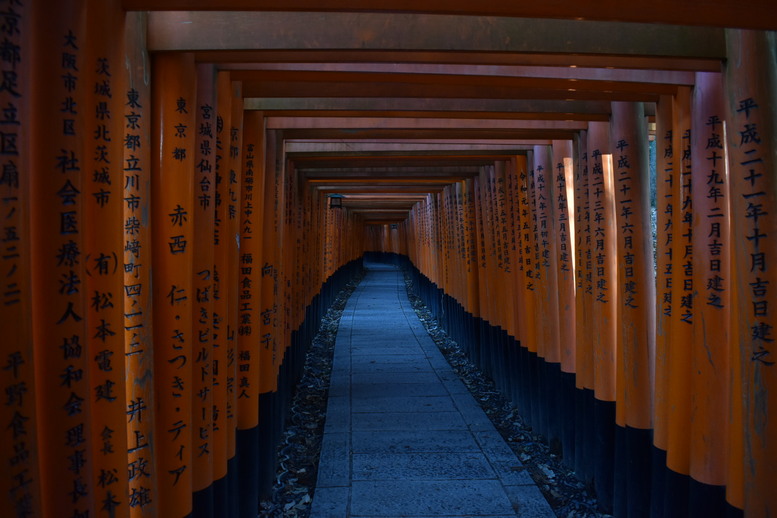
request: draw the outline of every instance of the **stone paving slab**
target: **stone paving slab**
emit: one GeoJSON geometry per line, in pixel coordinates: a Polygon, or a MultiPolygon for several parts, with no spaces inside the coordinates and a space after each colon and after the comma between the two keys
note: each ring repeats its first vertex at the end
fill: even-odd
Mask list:
{"type": "Polygon", "coordinates": [[[397,412],[353,413],[351,417],[351,426],[353,431],[386,431],[407,430],[411,429],[426,432],[436,430],[469,430],[468,424],[463,419],[460,413],[454,412],[413,413],[397,412]]]}
{"type": "Polygon", "coordinates": [[[401,396],[390,395],[386,396],[377,396],[366,398],[360,398],[352,399],[352,408],[353,412],[374,412],[378,411],[395,412],[456,412],[456,407],[449,396],[401,396]]]}
{"type": "Polygon", "coordinates": [[[487,516],[497,514],[508,514],[515,511],[500,482],[493,480],[452,480],[438,481],[396,480],[392,481],[353,481],[351,497],[351,516],[405,516],[412,513],[424,516],[456,515],[463,516],[487,516]]]}
{"type": "Polygon", "coordinates": [[[336,341],[325,430],[311,518],[461,518],[465,517],[514,518],[551,518],[554,514],[534,483],[440,352],[413,311],[406,294],[401,272],[389,265],[368,265],[369,273],[351,296],[343,313],[336,341]]]}
{"type": "Polygon", "coordinates": [[[481,452],[465,453],[420,453],[387,455],[383,453],[377,454],[354,454],[352,460],[353,480],[442,480],[465,479],[497,479],[496,474],[485,456],[481,452]]]}
{"type": "Polygon", "coordinates": [[[351,383],[351,390],[359,394],[359,398],[386,397],[386,396],[401,397],[438,396],[448,396],[449,394],[444,385],[438,382],[414,383],[351,383]]]}

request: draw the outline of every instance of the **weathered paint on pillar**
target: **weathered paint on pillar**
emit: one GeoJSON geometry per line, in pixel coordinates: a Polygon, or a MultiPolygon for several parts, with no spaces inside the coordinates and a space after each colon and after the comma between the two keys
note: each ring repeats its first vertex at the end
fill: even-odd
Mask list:
{"type": "Polygon", "coordinates": [[[185,516],[192,511],[192,376],[194,339],[192,324],[192,309],[194,298],[192,267],[193,252],[189,245],[193,238],[195,158],[194,148],[196,103],[196,70],[192,54],[155,55],[152,64],[152,124],[152,193],[151,215],[155,225],[152,230],[155,377],[156,401],[156,431],[159,514],[170,517],[185,516]]]}
{"type": "MultiPolygon", "coordinates": [[[[65,1],[52,5],[32,4],[31,28],[34,40],[30,97],[33,142],[37,143],[30,155],[31,208],[31,243],[33,302],[32,311],[38,441],[41,465],[40,482],[42,516],[72,515],[76,513],[95,515],[95,482],[92,477],[94,441],[100,440],[91,435],[89,408],[93,400],[88,375],[92,360],[87,353],[88,331],[85,320],[88,307],[86,287],[87,265],[85,242],[88,165],[86,93],[87,43],[85,1],[65,1]]],[[[31,432],[25,415],[15,415],[11,427],[14,442],[31,432]]],[[[20,477],[17,482],[32,480],[24,470],[12,469],[20,477]]],[[[22,499],[26,493],[20,487],[13,492],[22,499]]],[[[12,91],[21,94],[18,84],[12,91]]]]}
{"type": "Polygon", "coordinates": [[[726,99],[731,189],[731,247],[737,268],[736,277],[738,302],[735,319],[738,327],[732,338],[740,352],[741,392],[732,395],[743,402],[744,474],[744,511],[746,516],[771,516],[777,514],[774,490],[777,485],[777,423],[777,398],[773,394],[777,389],[777,355],[774,344],[776,276],[773,266],[777,252],[777,220],[770,212],[777,202],[777,130],[775,124],[777,109],[777,40],[774,33],[737,30],[727,30],[726,99]]]}
{"type": "Polygon", "coordinates": [[[89,93],[83,108],[89,115],[86,122],[87,134],[92,136],[85,149],[87,159],[82,195],[85,200],[86,238],[85,242],[86,280],[84,284],[90,304],[86,316],[90,390],[93,404],[91,422],[92,436],[97,439],[92,446],[95,461],[93,469],[95,512],[98,517],[116,518],[129,516],[127,491],[127,460],[125,360],[123,291],[124,240],[121,231],[123,220],[122,164],[124,159],[122,144],[124,97],[119,94],[126,91],[123,39],[114,37],[124,32],[124,14],[118,1],[90,0],[87,5],[87,27],[90,43],[85,52],[84,77],[89,93]]]}
{"type": "Polygon", "coordinates": [[[155,445],[155,398],[153,378],[154,366],[153,336],[151,268],[152,264],[152,251],[150,230],[151,180],[151,113],[150,72],[145,53],[145,14],[129,13],[126,20],[127,88],[122,94],[124,101],[122,122],[123,168],[120,183],[123,188],[123,224],[121,229],[124,245],[123,265],[124,279],[124,350],[126,358],[126,424],[128,491],[130,514],[133,518],[157,516],[157,471],[154,457],[155,445]]]}
{"type": "Polygon", "coordinates": [[[695,308],[698,317],[695,324],[694,343],[692,358],[692,377],[690,474],[697,481],[721,487],[726,484],[728,432],[729,364],[730,282],[729,204],[730,200],[724,127],[724,110],[721,73],[697,73],[692,106],[692,141],[694,220],[693,230],[694,244],[693,270],[699,283],[695,308]]]}
{"type": "Polygon", "coordinates": [[[16,25],[6,25],[1,32],[6,44],[17,51],[5,54],[0,61],[0,69],[4,77],[15,77],[15,88],[0,91],[0,104],[7,115],[2,130],[4,145],[0,151],[0,225],[5,230],[0,245],[0,327],[3,331],[3,338],[0,342],[0,387],[6,396],[4,405],[0,406],[0,462],[4,466],[0,473],[0,508],[15,516],[40,516],[41,506],[38,461],[36,402],[37,396],[32,318],[33,290],[30,262],[31,234],[30,150],[31,138],[30,110],[32,53],[30,23],[32,2],[4,1],[0,6],[3,11],[13,10],[17,15],[16,25]]]}

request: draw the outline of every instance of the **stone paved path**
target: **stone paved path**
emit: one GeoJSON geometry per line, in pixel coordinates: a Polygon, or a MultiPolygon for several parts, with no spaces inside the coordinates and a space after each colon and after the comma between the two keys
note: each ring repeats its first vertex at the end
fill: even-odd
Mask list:
{"type": "Polygon", "coordinates": [[[392,265],[366,264],[369,271],[348,302],[341,319],[336,341],[325,431],[311,518],[473,517],[554,517],[554,513],[518,460],[441,354],[412,309],[406,294],[402,273],[392,265]]]}

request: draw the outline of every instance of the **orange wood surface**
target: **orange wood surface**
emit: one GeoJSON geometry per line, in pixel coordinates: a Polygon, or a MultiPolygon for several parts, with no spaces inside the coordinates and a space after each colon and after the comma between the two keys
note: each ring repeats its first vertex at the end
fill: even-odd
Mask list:
{"type": "Polygon", "coordinates": [[[592,310],[594,367],[594,385],[596,398],[602,401],[615,401],[616,307],[618,302],[617,293],[615,264],[615,223],[613,185],[612,155],[609,142],[609,125],[605,123],[593,122],[589,124],[587,145],[590,171],[589,192],[591,212],[594,303],[592,310]]]}
{"type": "Polygon", "coordinates": [[[777,446],[771,438],[777,436],[774,420],[767,417],[775,414],[777,407],[773,393],[777,384],[777,369],[771,331],[774,323],[773,313],[763,307],[774,307],[774,269],[769,267],[774,256],[775,218],[759,214],[775,204],[775,145],[776,139],[774,113],[767,108],[775,106],[775,65],[773,61],[774,35],[747,31],[727,31],[730,58],[726,72],[726,113],[731,125],[727,134],[730,157],[732,254],[738,274],[736,278],[738,303],[734,320],[737,324],[735,343],[739,344],[739,357],[740,391],[733,394],[733,400],[742,402],[742,436],[744,440],[743,505],[745,515],[768,516],[777,513],[772,489],[777,486],[777,446]]]}
{"type": "MultiPolygon", "coordinates": [[[[34,359],[29,358],[28,366],[35,365],[35,400],[38,418],[37,439],[42,470],[40,476],[40,506],[43,517],[78,512],[96,513],[93,473],[93,445],[101,438],[92,436],[89,416],[93,399],[88,375],[91,362],[86,349],[90,334],[85,321],[88,308],[85,212],[87,203],[88,151],[86,147],[87,111],[75,108],[86,105],[86,82],[87,58],[86,1],[68,1],[54,5],[32,4],[28,14],[33,39],[29,96],[31,101],[31,141],[36,143],[30,154],[30,207],[37,208],[30,213],[30,244],[33,298],[32,310],[34,359]]],[[[17,416],[11,429],[17,433],[16,440],[34,423],[17,416]]],[[[11,470],[24,481],[32,479],[22,470],[11,470]]],[[[24,497],[23,490],[16,490],[20,498],[24,497]]]]}
{"type": "Polygon", "coordinates": [[[690,396],[691,348],[687,344],[692,344],[694,329],[694,293],[695,289],[692,266],[693,254],[692,229],[693,207],[691,188],[692,169],[690,141],[691,121],[690,91],[682,88],[675,99],[673,134],[673,153],[676,173],[673,189],[674,208],[673,219],[673,260],[675,265],[672,296],[673,304],[673,321],[671,325],[673,343],[683,345],[669,349],[669,395],[668,418],[669,424],[667,450],[667,466],[678,473],[688,475],[690,467],[690,396]]]}
{"type": "Polygon", "coordinates": [[[575,367],[577,388],[594,390],[593,324],[592,320],[593,304],[593,279],[592,218],[589,192],[590,178],[589,159],[587,149],[587,132],[582,132],[576,143],[578,160],[576,165],[574,185],[575,191],[575,255],[576,259],[575,276],[576,346],[575,367]]]}
{"type": "Polygon", "coordinates": [[[558,304],[558,288],[556,262],[555,219],[554,194],[552,188],[554,169],[552,162],[552,148],[548,146],[534,146],[534,192],[537,230],[536,234],[538,255],[536,256],[539,285],[538,298],[537,325],[540,356],[550,363],[560,364],[561,356],[558,304]]]}
{"type": "Polygon", "coordinates": [[[16,73],[18,88],[16,92],[6,89],[0,93],[0,104],[10,109],[13,129],[5,130],[6,138],[10,138],[15,146],[5,152],[0,161],[0,222],[6,233],[0,246],[0,327],[3,331],[3,338],[0,342],[0,376],[5,397],[5,405],[0,406],[0,459],[4,466],[0,473],[0,507],[10,513],[41,516],[40,482],[37,441],[31,439],[38,435],[36,408],[37,393],[32,319],[33,287],[30,250],[32,245],[30,219],[33,209],[31,191],[31,175],[23,172],[30,171],[32,134],[31,111],[32,34],[31,29],[32,7],[27,3],[13,6],[19,16],[16,33],[3,35],[7,46],[17,46],[19,53],[16,59],[5,59],[0,67],[3,74],[16,73]]]}
{"type": "Polygon", "coordinates": [[[188,515],[192,508],[192,386],[194,351],[192,308],[195,296],[192,271],[193,251],[188,245],[193,240],[195,119],[197,106],[196,87],[196,69],[192,54],[154,56],[151,73],[157,78],[152,87],[152,149],[151,186],[154,194],[151,201],[151,217],[156,224],[152,229],[153,294],[156,427],[155,452],[158,471],[158,508],[160,514],[171,517],[188,515]],[[187,249],[181,251],[184,241],[187,249]]]}
{"type": "Polygon", "coordinates": [[[123,166],[120,184],[123,188],[123,219],[120,233],[124,241],[123,267],[124,277],[124,339],[126,362],[126,423],[128,494],[130,514],[133,518],[152,517],[157,513],[157,471],[153,454],[155,412],[154,403],[154,353],[149,344],[153,343],[152,292],[151,273],[152,269],[151,216],[151,101],[150,84],[145,80],[150,72],[150,65],[144,58],[141,14],[132,14],[127,16],[125,42],[127,58],[127,89],[120,93],[124,101],[123,114],[123,166]]]}
{"type": "Polygon", "coordinates": [[[124,15],[118,1],[89,1],[88,6],[87,26],[89,44],[84,53],[84,82],[91,87],[84,104],[87,109],[86,131],[94,137],[86,146],[85,172],[92,172],[91,178],[86,178],[81,195],[85,198],[86,237],[85,241],[86,279],[83,285],[88,296],[89,306],[85,319],[87,327],[87,356],[91,360],[89,370],[90,396],[93,403],[91,425],[92,437],[99,438],[92,446],[95,461],[93,466],[94,494],[98,516],[129,517],[129,509],[126,489],[128,482],[126,420],[125,342],[123,334],[124,254],[125,242],[120,231],[124,224],[123,168],[123,126],[124,97],[117,93],[126,91],[123,39],[114,36],[124,32],[124,15]]]}
{"type": "Polygon", "coordinates": [[[616,375],[624,387],[623,398],[617,401],[624,409],[622,424],[638,429],[650,429],[652,425],[653,360],[655,352],[655,288],[650,206],[647,124],[642,103],[614,103],[611,124],[611,139],[614,165],[618,277],[619,302],[617,316],[619,329],[616,375]]]}
{"type": "Polygon", "coordinates": [[[242,100],[242,84],[233,80],[230,85],[229,125],[224,117],[224,128],[223,149],[225,165],[222,182],[226,182],[226,198],[221,199],[226,209],[224,219],[226,233],[225,240],[229,247],[227,268],[225,273],[226,291],[221,295],[227,297],[228,310],[227,315],[227,398],[227,451],[228,459],[233,459],[236,452],[237,406],[238,388],[238,334],[240,310],[239,300],[239,285],[240,273],[239,252],[240,242],[239,215],[241,208],[241,186],[243,117],[242,100]]]}
{"type": "Polygon", "coordinates": [[[561,367],[563,372],[574,373],[576,362],[576,305],[574,272],[576,256],[574,242],[575,231],[574,182],[575,170],[573,152],[573,141],[553,141],[553,172],[552,177],[553,197],[552,202],[555,207],[556,233],[556,270],[558,290],[559,332],[561,367]]]}
{"type": "Polygon", "coordinates": [[[674,155],[673,122],[674,101],[671,96],[662,97],[657,107],[656,136],[656,225],[657,229],[656,250],[656,341],[653,425],[654,429],[653,443],[657,448],[666,451],[668,444],[668,422],[670,358],[672,349],[675,345],[675,338],[672,331],[674,323],[673,313],[679,310],[679,301],[673,300],[673,283],[679,279],[678,264],[674,259],[674,211],[679,209],[675,202],[674,183],[678,181],[679,175],[675,166],[680,157],[674,155]]]}
{"type": "Polygon", "coordinates": [[[216,71],[212,65],[198,65],[197,72],[196,134],[195,149],[194,185],[195,200],[193,218],[196,231],[193,236],[193,285],[194,295],[192,307],[193,331],[195,337],[193,365],[193,453],[192,457],[193,471],[193,491],[200,491],[210,486],[214,479],[214,364],[213,359],[214,347],[213,336],[218,333],[213,329],[214,319],[214,270],[215,252],[214,247],[216,183],[215,179],[216,157],[216,71]]]}
{"type": "Polygon", "coordinates": [[[694,227],[694,271],[700,273],[697,277],[699,284],[696,306],[698,317],[692,355],[692,381],[690,474],[694,479],[707,484],[722,486],[726,483],[727,462],[726,453],[728,441],[729,387],[730,285],[730,249],[728,220],[730,197],[729,184],[725,168],[726,150],[722,121],[725,117],[723,101],[722,78],[720,74],[698,74],[692,102],[692,161],[699,165],[693,169],[694,227]]]}
{"type": "Polygon", "coordinates": [[[230,254],[232,237],[229,232],[228,204],[229,194],[229,131],[231,119],[231,81],[228,72],[220,71],[216,77],[216,100],[214,130],[215,143],[213,197],[215,211],[214,222],[214,262],[212,271],[213,295],[213,331],[212,335],[213,351],[213,390],[213,444],[214,480],[219,480],[227,475],[227,462],[230,457],[229,452],[230,437],[229,416],[231,412],[229,388],[230,368],[228,355],[230,330],[229,280],[231,271],[230,254]]]}
{"type": "Polygon", "coordinates": [[[262,250],[263,228],[264,162],[264,118],[262,112],[246,112],[244,123],[244,137],[242,159],[242,203],[239,217],[241,241],[239,294],[240,314],[238,325],[238,376],[237,381],[238,429],[249,429],[259,425],[260,349],[259,337],[261,318],[262,250]]]}

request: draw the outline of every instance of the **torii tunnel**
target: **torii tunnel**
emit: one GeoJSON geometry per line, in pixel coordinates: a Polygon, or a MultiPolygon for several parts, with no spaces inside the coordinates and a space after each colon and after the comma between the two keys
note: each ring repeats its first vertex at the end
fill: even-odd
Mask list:
{"type": "Polygon", "coordinates": [[[253,517],[272,483],[275,450],[306,349],[335,293],[359,271],[365,252],[402,265],[449,333],[596,494],[602,508],[618,516],[777,516],[777,207],[777,7],[768,0],[659,0],[655,2],[468,2],[457,0],[50,0],[0,0],[0,386],[0,515],[11,517],[253,517]]]}

